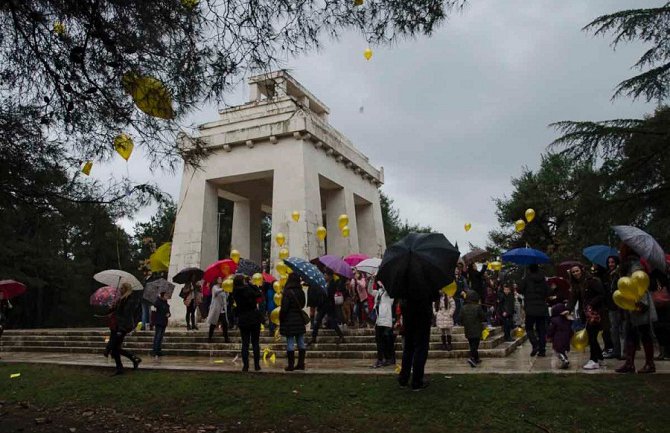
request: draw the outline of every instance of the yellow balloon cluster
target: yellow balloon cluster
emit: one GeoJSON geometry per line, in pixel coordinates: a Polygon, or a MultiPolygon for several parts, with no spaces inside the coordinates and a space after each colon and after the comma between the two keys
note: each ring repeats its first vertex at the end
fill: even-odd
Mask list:
{"type": "Polygon", "coordinates": [[[300,218],[300,212],[298,211],[293,211],[292,213],[292,217],[293,221],[298,222],[300,218]]]}
{"type": "Polygon", "coordinates": [[[175,115],[172,106],[172,98],[169,92],[163,83],[157,79],[152,77],[139,75],[133,72],[127,72],[122,78],[122,84],[125,90],[132,98],[136,106],[142,111],[151,116],[168,120],[174,119],[175,115]]]}
{"type": "Polygon", "coordinates": [[[583,351],[589,344],[588,333],[587,335],[586,329],[581,329],[583,330],[578,331],[572,336],[571,341],[571,345],[575,350],[579,351],[583,351]]]}
{"type": "Polygon", "coordinates": [[[117,153],[127,161],[130,157],[134,148],[134,144],[132,139],[128,134],[122,133],[115,137],[114,142],[114,147],[117,153]]]}
{"type": "Polygon", "coordinates": [[[238,264],[240,260],[241,256],[239,251],[235,249],[233,249],[232,251],[231,249],[230,257],[234,263],[238,264]]]}
{"type": "Polygon", "coordinates": [[[465,232],[469,232],[471,230],[472,226],[472,224],[470,223],[466,223],[464,226],[464,228],[465,232]]]}
{"type": "Polygon", "coordinates": [[[234,284],[232,278],[226,278],[222,283],[221,288],[222,286],[223,291],[224,291],[228,293],[232,293],[234,284]]]}
{"type": "Polygon", "coordinates": [[[645,295],[650,283],[649,277],[644,271],[638,270],[631,275],[631,277],[621,277],[617,283],[617,289],[613,294],[613,300],[619,307],[625,310],[632,311],[637,308],[636,303],[645,295]]]}
{"type": "Polygon", "coordinates": [[[280,232],[278,232],[275,237],[276,242],[280,247],[283,246],[286,240],[286,238],[284,234],[280,232]]]}
{"type": "Polygon", "coordinates": [[[321,226],[319,226],[316,231],[316,235],[319,240],[322,241],[326,238],[327,234],[327,231],[325,227],[321,226]]]}
{"type": "Polygon", "coordinates": [[[340,230],[343,230],[349,223],[349,219],[348,215],[344,214],[343,214],[338,217],[338,226],[340,230]]]}
{"type": "Polygon", "coordinates": [[[263,285],[263,277],[261,273],[254,273],[251,279],[251,283],[255,286],[259,287],[263,285]]]}
{"type": "Polygon", "coordinates": [[[93,162],[89,160],[84,165],[82,169],[82,173],[83,173],[88,176],[89,176],[93,165],[93,162]]]}

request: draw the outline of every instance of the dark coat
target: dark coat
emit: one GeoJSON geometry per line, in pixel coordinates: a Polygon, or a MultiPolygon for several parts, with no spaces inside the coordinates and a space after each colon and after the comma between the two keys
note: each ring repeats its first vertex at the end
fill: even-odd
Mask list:
{"type": "Polygon", "coordinates": [[[307,291],[307,306],[315,308],[320,306],[325,298],[325,294],[322,289],[316,286],[310,286],[307,291]]]}
{"type": "Polygon", "coordinates": [[[480,338],[483,330],[483,322],[486,320],[485,315],[479,303],[480,298],[478,293],[473,291],[468,291],[465,304],[461,310],[461,321],[463,325],[466,338],[480,338]]]}
{"type": "Polygon", "coordinates": [[[550,290],[544,275],[541,271],[536,272],[529,272],[527,276],[522,280],[518,291],[524,296],[526,316],[536,316],[544,317],[548,316],[548,307],[546,300],[549,295],[550,290]]]}
{"type": "Polygon", "coordinates": [[[115,307],[114,311],[116,331],[120,332],[127,333],[133,330],[135,326],[134,319],[134,313],[140,301],[137,295],[134,293],[127,297],[119,300],[115,307]]]}
{"type": "Polygon", "coordinates": [[[480,271],[475,270],[471,268],[467,269],[467,274],[469,281],[469,289],[477,292],[481,299],[485,298],[484,274],[487,267],[483,267],[480,271]]]}
{"type": "Polygon", "coordinates": [[[236,311],[238,319],[238,326],[241,328],[259,326],[261,322],[261,312],[258,310],[257,301],[261,296],[260,290],[248,285],[235,287],[232,294],[236,304],[236,311]]]}
{"type": "Polygon", "coordinates": [[[614,292],[618,289],[618,280],[620,276],[618,267],[612,272],[608,273],[603,281],[603,286],[605,294],[605,305],[607,309],[611,311],[615,311],[619,309],[619,308],[614,301],[612,296],[614,292]]]}
{"type": "Polygon", "coordinates": [[[170,309],[169,305],[167,301],[159,297],[154,304],[156,309],[155,320],[155,325],[158,326],[166,327],[168,323],[168,318],[170,314],[170,309]]]}
{"type": "Polygon", "coordinates": [[[296,283],[287,283],[283,291],[282,298],[282,303],[279,316],[280,324],[280,334],[284,336],[295,336],[305,334],[306,328],[303,320],[303,316],[301,312],[305,306],[306,299],[305,294],[301,286],[296,283]]]}
{"type": "Polygon", "coordinates": [[[602,283],[598,278],[585,274],[579,282],[572,280],[571,297],[568,307],[571,312],[579,300],[579,312],[581,320],[586,320],[586,307],[589,306],[603,317],[605,310],[605,292],[602,283]]]}
{"type": "Polygon", "coordinates": [[[513,317],[515,309],[515,298],[514,294],[511,290],[509,294],[505,294],[504,291],[501,291],[500,300],[500,313],[507,313],[507,317],[513,317]]]}
{"type": "Polygon", "coordinates": [[[548,332],[547,334],[548,338],[552,339],[552,347],[555,352],[560,353],[565,353],[569,351],[570,347],[570,340],[573,333],[571,322],[566,316],[561,314],[563,311],[567,311],[566,305],[559,303],[552,308],[551,315],[551,320],[548,332]]]}

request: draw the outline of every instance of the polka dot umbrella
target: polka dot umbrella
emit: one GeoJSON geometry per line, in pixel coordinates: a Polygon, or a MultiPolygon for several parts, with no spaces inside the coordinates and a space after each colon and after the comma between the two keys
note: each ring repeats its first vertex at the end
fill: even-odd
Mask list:
{"type": "Polygon", "coordinates": [[[325,278],[316,266],[303,259],[295,257],[290,257],[284,260],[284,264],[290,268],[295,273],[300,276],[303,281],[310,286],[315,286],[320,288],[325,291],[327,290],[327,284],[325,278]]]}

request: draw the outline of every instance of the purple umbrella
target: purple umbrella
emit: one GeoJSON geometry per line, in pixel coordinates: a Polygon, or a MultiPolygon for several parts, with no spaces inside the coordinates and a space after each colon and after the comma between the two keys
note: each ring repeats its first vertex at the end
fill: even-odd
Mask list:
{"type": "Polygon", "coordinates": [[[353,273],[350,265],[341,258],[337,256],[331,255],[325,255],[319,258],[319,260],[322,264],[333,271],[333,272],[346,278],[353,278],[353,273]]]}
{"type": "Polygon", "coordinates": [[[120,293],[116,287],[109,286],[105,286],[96,290],[90,297],[90,306],[107,307],[111,307],[118,297],[120,293]]]}

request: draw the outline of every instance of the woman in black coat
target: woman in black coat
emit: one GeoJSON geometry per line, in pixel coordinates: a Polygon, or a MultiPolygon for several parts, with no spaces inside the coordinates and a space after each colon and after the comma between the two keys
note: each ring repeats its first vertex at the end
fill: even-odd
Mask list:
{"type": "Polygon", "coordinates": [[[120,358],[122,354],[133,362],[133,369],[137,369],[141,359],[131,352],[123,349],[123,342],[126,334],[132,331],[134,327],[134,313],[137,307],[138,301],[133,294],[133,289],[129,284],[125,283],[121,285],[119,299],[113,307],[113,323],[111,327],[110,343],[111,352],[112,356],[115,361],[116,371],[113,375],[119,375],[124,373],[124,369],[120,358]]]}
{"type": "Polygon", "coordinates": [[[568,311],[572,311],[579,302],[579,316],[585,323],[589,341],[590,351],[590,358],[583,368],[587,370],[599,369],[600,365],[604,362],[603,352],[598,341],[598,334],[602,329],[602,317],[606,313],[605,304],[605,291],[601,282],[598,278],[594,277],[589,274],[580,266],[573,266],[570,270],[571,298],[568,307],[568,311]]]}
{"type": "Polygon", "coordinates": [[[260,363],[260,346],[259,342],[261,318],[262,314],[258,309],[258,302],[262,296],[259,289],[246,284],[244,275],[238,275],[234,277],[233,288],[233,297],[236,304],[236,312],[242,340],[242,348],[243,372],[249,371],[249,346],[251,342],[253,348],[254,362],[254,367],[255,371],[261,370],[260,363]]]}
{"type": "Polygon", "coordinates": [[[305,370],[305,360],[306,348],[304,339],[304,335],[306,331],[303,312],[306,303],[305,294],[300,283],[300,279],[294,272],[289,275],[282,294],[282,301],[279,318],[280,322],[280,334],[286,337],[288,365],[284,371],[305,370]],[[298,364],[295,366],[295,350],[296,340],[298,348],[298,364]]]}

